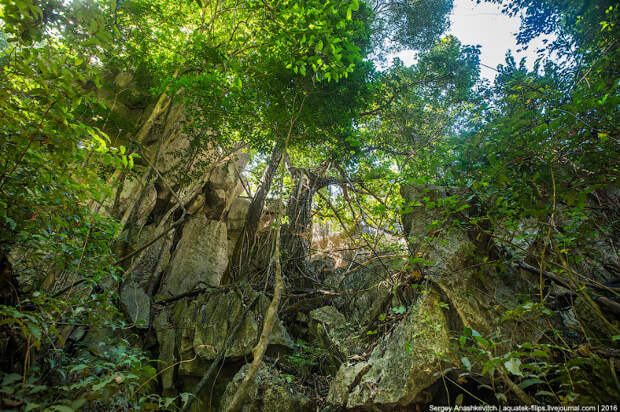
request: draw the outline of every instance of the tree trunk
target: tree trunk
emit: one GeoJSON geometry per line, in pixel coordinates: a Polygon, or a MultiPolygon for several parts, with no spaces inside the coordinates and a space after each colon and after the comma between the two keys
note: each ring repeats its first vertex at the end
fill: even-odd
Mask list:
{"type": "Polygon", "coordinates": [[[318,190],[324,187],[338,182],[334,178],[320,176],[305,169],[297,168],[289,168],[290,172],[293,177],[294,184],[287,204],[286,215],[289,221],[283,227],[281,242],[281,248],[283,255],[283,270],[287,277],[298,287],[311,287],[308,283],[310,279],[306,264],[308,260],[310,244],[312,237],[312,226],[311,211],[313,199],[318,190]]]}
{"type": "Polygon", "coordinates": [[[243,266],[248,264],[251,260],[253,251],[255,244],[255,238],[259,225],[265,203],[266,198],[269,192],[276,172],[282,158],[283,151],[281,147],[276,143],[271,154],[270,160],[263,174],[260,186],[254,196],[249,208],[241,234],[237,241],[227,270],[222,279],[222,283],[228,283],[246,278],[247,274],[243,270],[243,266]]]}

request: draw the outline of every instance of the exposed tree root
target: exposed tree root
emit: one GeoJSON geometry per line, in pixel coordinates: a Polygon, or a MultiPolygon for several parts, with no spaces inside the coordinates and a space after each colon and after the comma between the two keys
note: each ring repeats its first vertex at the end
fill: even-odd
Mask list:
{"type": "Polygon", "coordinates": [[[277,318],[277,312],[284,285],[283,281],[279,254],[280,230],[278,229],[276,236],[274,257],[275,255],[275,282],[274,295],[266,313],[260,338],[253,350],[253,360],[249,368],[240,385],[237,389],[230,404],[227,408],[227,412],[235,412],[239,411],[247,395],[250,385],[254,380],[261,364],[269,343],[270,335],[277,318]]]}

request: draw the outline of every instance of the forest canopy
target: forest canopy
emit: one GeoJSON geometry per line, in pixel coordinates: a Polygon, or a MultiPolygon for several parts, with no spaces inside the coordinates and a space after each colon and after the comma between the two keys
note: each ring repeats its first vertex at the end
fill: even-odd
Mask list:
{"type": "MultiPolygon", "coordinates": [[[[225,397],[210,369],[231,364],[226,351],[238,329],[229,329],[211,358],[204,354],[211,344],[197,347],[194,357],[210,361],[172,392],[165,380],[191,367],[172,337],[171,359],[163,360],[165,334],[154,326],[170,306],[211,293],[246,289],[245,313],[263,305],[252,350],[235,357],[252,363],[222,410],[240,410],[262,362],[268,364],[271,329],[285,323],[296,343],[282,381],[307,388],[313,375],[315,407],[328,407],[337,389],[327,389],[351,359],[367,361],[380,336],[387,342],[424,295],[441,286],[441,304],[459,306],[439,280],[442,262],[433,261],[432,251],[458,249],[449,237],[461,232],[471,246],[462,269],[531,286],[513,307],[488,304],[489,324],[517,321],[540,322],[541,337],[527,346],[497,329],[478,331],[462,317],[450,338],[458,348],[436,361],[448,400],[498,404],[595,404],[617,402],[620,329],[618,283],[620,278],[619,111],[620,104],[619,5],[613,0],[477,0],[497,4],[506,15],[522,17],[517,40],[523,48],[542,35],[550,36],[532,67],[508,53],[493,82],[480,77],[480,49],[448,34],[452,0],[0,0],[0,410],[221,410],[203,405],[208,381],[212,400],[225,397]],[[298,326],[312,311],[329,303],[344,311],[362,291],[345,290],[327,280],[340,276],[338,286],[380,261],[388,290],[381,312],[368,319],[347,313],[347,325],[355,323],[364,354],[347,357],[311,336],[311,327],[298,326]],[[566,328],[559,308],[573,307],[575,330],[566,328]],[[189,238],[196,221],[213,230],[203,237],[189,238]],[[404,49],[416,55],[411,66],[391,56],[404,49]],[[415,221],[419,207],[431,218],[428,226],[415,221]],[[144,326],[138,323],[140,302],[149,307],[144,326]],[[188,273],[197,265],[206,265],[195,282],[188,273]]],[[[391,410],[395,403],[372,404],[383,395],[375,391],[362,407],[391,410]]],[[[401,345],[405,356],[415,356],[409,340],[401,345]]],[[[365,301],[371,313],[377,296],[365,301]]]]}

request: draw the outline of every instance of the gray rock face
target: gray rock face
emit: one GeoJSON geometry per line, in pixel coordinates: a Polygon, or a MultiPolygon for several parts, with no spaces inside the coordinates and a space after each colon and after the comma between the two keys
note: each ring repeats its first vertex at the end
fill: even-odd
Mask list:
{"type": "Polygon", "coordinates": [[[328,351],[333,359],[332,365],[335,372],[339,365],[349,357],[361,351],[359,341],[354,338],[355,335],[342,314],[337,309],[332,306],[326,306],[310,311],[309,334],[317,343],[328,351]]]}
{"type": "MultiPolygon", "coordinates": [[[[475,247],[468,237],[466,231],[452,224],[452,220],[446,212],[450,210],[450,197],[457,197],[465,193],[465,189],[455,188],[413,185],[409,186],[401,186],[401,194],[406,202],[410,205],[410,211],[402,216],[404,230],[408,237],[410,251],[414,256],[421,257],[430,264],[431,272],[450,273],[462,270],[464,261],[473,254],[475,247]]],[[[467,214],[467,208],[462,211],[467,214]]]]}
{"type": "Polygon", "coordinates": [[[440,377],[434,375],[442,358],[449,350],[449,341],[447,320],[440,306],[440,296],[435,290],[421,296],[391,335],[386,337],[376,346],[368,360],[354,365],[343,364],[332,383],[328,397],[328,403],[349,408],[389,408],[397,406],[406,406],[416,402],[426,402],[429,395],[424,391],[440,377]]]}
{"type": "MultiPolygon", "coordinates": [[[[277,369],[263,364],[259,369],[254,383],[250,385],[250,388],[246,400],[241,409],[242,412],[308,412],[313,411],[311,400],[301,392],[292,384],[287,382],[285,378],[277,369]]],[[[247,372],[249,365],[245,365],[234,377],[232,381],[227,385],[225,393],[220,402],[220,410],[226,410],[226,406],[230,404],[236,390],[247,372]]]]}
{"type": "Polygon", "coordinates": [[[215,189],[208,183],[206,187],[205,199],[204,203],[205,207],[205,213],[209,219],[217,220],[221,219],[227,207],[227,192],[223,189],[215,189]]]}
{"type": "MultiPolygon", "coordinates": [[[[151,184],[144,188],[144,193],[141,201],[137,206],[136,226],[140,228],[145,224],[148,216],[155,206],[157,198],[157,189],[151,184]]],[[[130,205],[136,201],[139,194],[143,188],[139,179],[133,178],[132,180],[126,179],[123,185],[123,188],[119,197],[119,211],[122,216],[127,210],[130,205]]],[[[106,199],[100,212],[108,216],[112,216],[115,198],[113,196],[106,199]]]]}
{"type": "Polygon", "coordinates": [[[138,328],[146,329],[150,326],[151,306],[151,300],[142,287],[137,282],[129,281],[121,288],[120,298],[121,306],[130,319],[138,328]]]}
{"type": "Polygon", "coordinates": [[[371,365],[366,362],[361,362],[359,363],[342,365],[337,372],[331,384],[327,400],[331,405],[346,406],[348,402],[349,393],[355,388],[358,376],[362,376],[369,370],[371,365]]]}
{"type": "MultiPolygon", "coordinates": [[[[243,299],[239,291],[231,290],[217,290],[213,292],[196,298],[179,301],[168,314],[157,316],[162,319],[154,324],[161,347],[167,348],[172,337],[165,332],[170,329],[179,331],[177,337],[172,339],[181,359],[191,359],[198,355],[197,361],[180,364],[179,373],[183,375],[201,376],[204,372],[205,362],[214,359],[223,350],[227,338],[237,324],[242,323],[231,344],[226,350],[225,358],[238,358],[250,355],[259,338],[265,313],[269,304],[269,299],[261,294],[253,309],[242,319],[242,315],[248,302],[256,296],[256,292],[250,291],[244,292],[247,296],[243,299]]],[[[274,326],[270,339],[270,345],[278,345],[284,347],[292,347],[293,343],[284,326],[278,321],[274,326]]]]}
{"type": "Polygon", "coordinates": [[[437,369],[441,360],[456,358],[449,345],[449,335],[457,323],[457,318],[465,325],[484,335],[499,330],[503,337],[514,343],[537,341],[546,327],[540,323],[535,327],[506,322],[500,324],[496,315],[491,316],[494,304],[510,310],[518,304],[517,295],[531,292],[529,283],[513,268],[499,269],[492,265],[480,264],[487,251],[472,240],[467,230],[458,224],[457,214],[446,214],[447,208],[459,209],[460,201],[450,195],[463,195],[461,189],[424,186],[406,186],[401,188],[402,196],[411,207],[403,217],[403,225],[409,239],[409,247],[414,256],[424,259],[419,268],[431,282],[426,292],[419,297],[391,334],[382,337],[374,348],[368,360],[354,365],[343,364],[331,384],[328,402],[339,406],[373,410],[392,409],[429,401],[427,390],[440,376],[437,369]],[[442,309],[439,304],[442,300],[449,305],[449,310],[442,309]]]}
{"type": "MultiPolygon", "coordinates": [[[[174,233],[174,229],[137,256],[135,261],[133,261],[131,267],[130,279],[135,282],[140,284],[147,293],[152,286],[152,283],[159,273],[165,270],[170,260],[170,250],[174,233]]],[[[156,228],[153,224],[144,227],[139,235],[134,247],[136,248],[140,247],[153,239],[157,236],[156,228]]]]}
{"type": "Polygon", "coordinates": [[[146,222],[149,215],[154,208],[156,204],[157,198],[157,191],[152,183],[145,188],[145,190],[142,199],[142,201],[139,205],[137,213],[136,222],[137,227],[143,227],[146,222]]]}
{"type": "Polygon", "coordinates": [[[239,197],[232,201],[227,217],[228,241],[228,248],[229,258],[232,254],[236,243],[242,231],[251,202],[252,201],[248,198],[239,197]]]}
{"type": "Polygon", "coordinates": [[[349,275],[348,275],[340,282],[339,289],[352,294],[351,298],[338,300],[339,306],[347,315],[351,319],[355,319],[356,322],[362,324],[374,319],[382,312],[392,298],[391,282],[388,281],[393,273],[404,266],[407,260],[400,258],[388,257],[384,257],[377,259],[369,256],[370,262],[357,268],[354,267],[349,275]]]}
{"type": "MultiPolygon", "coordinates": [[[[447,200],[451,195],[453,200],[452,207],[458,208],[462,201],[456,199],[466,194],[466,189],[414,185],[401,187],[401,192],[406,202],[413,204],[412,210],[403,216],[403,224],[410,241],[409,247],[414,254],[429,262],[424,271],[432,274],[428,277],[436,284],[447,297],[451,306],[465,325],[484,335],[500,327],[505,337],[511,337],[516,342],[537,341],[545,327],[538,328],[526,327],[517,328],[509,322],[500,325],[496,316],[489,316],[493,306],[498,305],[504,308],[513,308],[518,304],[517,295],[530,293],[531,285],[520,276],[519,272],[509,267],[501,271],[491,265],[485,265],[480,259],[486,255],[487,251],[476,247],[468,234],[466,229],[455,224],[452,218],[447,218],[445,211],[449,209],[447,200]],[[515,336],[515,331],[520,331],[521,336],[515,336]]],[[[465,208],[462,213],[468,213],[465,208]]]]}
{"type": "Polygon", "coordinates": [[[157,341],[159,342],[159,354],[158,358],[161,362],[158,363],[158,371],[161,377],[160,379],[162,386],[164,396],[172,396],[176,394],[176,389],[174,383],[175,369],[168,367],[177,361],[176,354],[176,334],[175,330],[170,323],[169,316],[167,311],[162,311],[153,319],[153,326],[156,332],[157,341]]]}
{"type": "Polygon", "coordinates": [[[203,215],[199,215],[187,222],[183,228],[182,236],[176,248],[171,264],[171,268],[162,287],[162,294],[170,296],[180,294],[191,290],[196,287],[215,286],[219,284],[228,262],[228,244],[226,223],[219,221],[209,220],[203,215]]]}

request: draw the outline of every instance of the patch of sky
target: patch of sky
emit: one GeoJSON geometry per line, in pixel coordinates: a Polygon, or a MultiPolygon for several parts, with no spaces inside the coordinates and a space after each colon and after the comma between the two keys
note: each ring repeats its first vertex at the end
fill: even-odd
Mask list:
{"type": "MultiPolygon", "coordinates": [[[[519,29],[521,20],[519,16],[512,17],[502,14],[500,6],[496,4],[486,3],[477,4],[475,0],[455,0],[453,10],[450,17],[451,25],[448,34],[454,35],[464,44],[481,46],[481,77],[492,81],[497,73],[496,69],[499,64],[504,64],[507,51],[511,51],[517,62],[524,58],[526,59],[526,65],[530,70],[539,56],[538,51],[544,47],[543,38],[538,38],[531,42],[526,50],[517,44],[516,35],[519,29]]],[[[394,57],[399,57],[407,66],[416,62],[415,52],[406,50],[390,56],[387,61],[391,62],[394,57]]]]}

